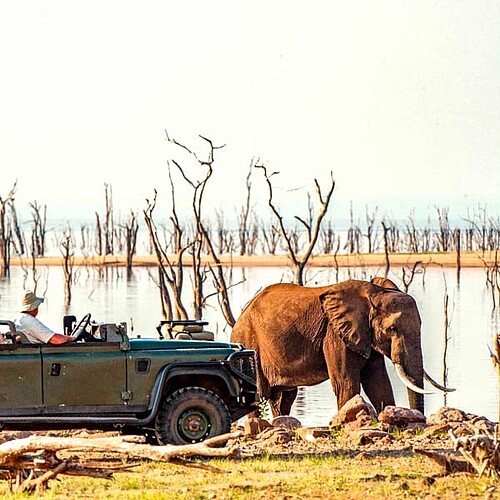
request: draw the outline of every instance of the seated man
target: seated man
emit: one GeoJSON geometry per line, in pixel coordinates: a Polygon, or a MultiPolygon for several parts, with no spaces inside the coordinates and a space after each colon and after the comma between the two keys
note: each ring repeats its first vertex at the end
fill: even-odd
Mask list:
{"type": "Polygon", "coordinates": [[[74,340],[73,336],[62,335],[54,332],[40,321],[36,317],[38,313],[38,308],[45,298],[38,297],[31,291],[26,291],[22,297],[20,310],[21,314],[14,322],[17,331],[22,332],[31,343],[40,343],[63,344],[74,340]]]}

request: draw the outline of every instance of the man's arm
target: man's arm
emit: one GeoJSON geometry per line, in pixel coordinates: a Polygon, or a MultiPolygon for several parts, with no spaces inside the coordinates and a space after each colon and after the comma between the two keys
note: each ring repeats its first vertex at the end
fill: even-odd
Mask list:
{"type": "Polygon", "coordinates": [[[55,333],[49,340],[49,343],[57,345],[62,344],[64,344],[75,340],[75,336],[71,336],[63,335],[55,333]]]}

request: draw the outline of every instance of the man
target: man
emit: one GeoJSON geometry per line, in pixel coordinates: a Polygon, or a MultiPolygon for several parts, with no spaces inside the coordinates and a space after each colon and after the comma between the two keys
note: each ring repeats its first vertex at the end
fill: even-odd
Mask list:
{"type": "Polygon", "coordinates": [[[39,306],[45,299],[41,297],[37,297],[32,291],[26,291],[21,299],[20,316],[14,321],[16,330],[24,334],[31,343],[39,343],[62,344],[75,340],[73,336],[62,335],[53,331],[36,318],[39,306]]]}

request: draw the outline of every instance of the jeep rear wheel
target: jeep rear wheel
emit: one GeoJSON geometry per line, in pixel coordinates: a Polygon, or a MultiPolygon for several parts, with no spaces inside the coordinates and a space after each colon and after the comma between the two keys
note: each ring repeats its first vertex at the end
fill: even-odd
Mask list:
{"type": "Polygon", "coordinates": [[[157,416],[155,427],[157,438],[160,444],[187,444],[199,442],[211,437],[230,432],[231,416],[225,403],[218,395],[207,389],[196,387],[188,387],[176,391],[164,400],[157,416]]]}

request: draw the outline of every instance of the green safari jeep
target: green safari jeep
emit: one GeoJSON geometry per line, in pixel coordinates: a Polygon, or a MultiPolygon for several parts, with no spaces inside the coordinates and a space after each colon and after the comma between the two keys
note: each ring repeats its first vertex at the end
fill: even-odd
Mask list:
{"type": "Polygon", "coordinates": [[[205,321],[162,321],[157,328],[159,338],[128,338],[126,324],[95,323],[87,313],[77,324],[75,316],[64,316],[64,333],[76,335],[78,341],[60,345],[29,343],[17,332],[12,321],[0,320],[0,325],[8,326],[7,343],[0,344],[0,429],[15,429],[38,430],[80,428],[110,430],[118,429],[125,433],[142,433],[160,444],[184,444],[202,441],[207,438],[229,432],[231,423],[257,409],[259,400],[256,383],[255,353],[238,344],[213,341],[213,334],[204,330],[205,321]]]}

